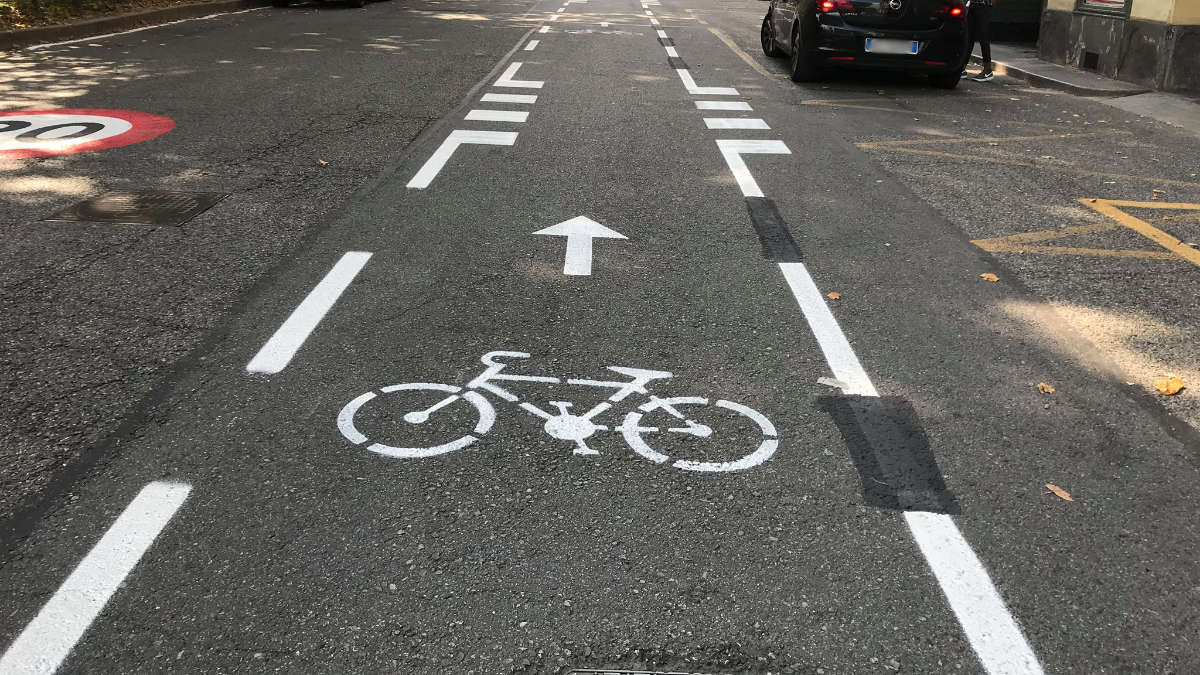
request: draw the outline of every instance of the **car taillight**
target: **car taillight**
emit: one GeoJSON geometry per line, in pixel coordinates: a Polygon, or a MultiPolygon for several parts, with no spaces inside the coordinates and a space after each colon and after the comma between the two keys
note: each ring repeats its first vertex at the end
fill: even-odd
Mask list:
{"type": "Polygon", "coordinates": [[[964,11],[962,7],[951,7],[949,11],[950,16],[958,17],[962,15],[964,11]]]}
{"type": "Polygon", "coordinates": [[[954,2],[940,6],[937,14],[946,15],[957,18],[964,16],[965,8],[961,2],[954,2]]]}
{"type": "Polygon", "coordinates": [[[817,0],[815,3],[816,10],[823,13],[831,13],[837,11],[854,11],[854,6],[852,0],[817,0]]]}

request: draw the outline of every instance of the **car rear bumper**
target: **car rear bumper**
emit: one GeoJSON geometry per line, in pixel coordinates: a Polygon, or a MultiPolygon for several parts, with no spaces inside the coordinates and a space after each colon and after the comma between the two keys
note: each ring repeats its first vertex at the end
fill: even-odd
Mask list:
{"type": "Polygon", "coordinates": [[[840,17],[821,17],[815,46],[817,55],[825,66],[851,68],[865,68],[914,72],[944,72],[960,69],[967,60],[966,22],[962,20],[948,20],[937,30],[882,29],[854,26],[842,22],[840,17]],[[912,55],[884,55],[863,51],[866,38],[914,41],[920,42],[919,53],[912,55]]]}

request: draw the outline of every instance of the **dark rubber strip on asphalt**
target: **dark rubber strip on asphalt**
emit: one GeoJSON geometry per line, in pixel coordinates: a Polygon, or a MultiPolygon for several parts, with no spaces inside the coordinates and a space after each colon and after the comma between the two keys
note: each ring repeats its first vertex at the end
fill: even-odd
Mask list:
{"type": "Polygon", "coordinates": [[[675,46],[673,39],[668,37],[664,38],[659,37],[658,40],[661,46],[667,47],[671,47],[675,46]]]}
{"type": "Polygon", "coordinates": [[[668,60],[670,67],[677,70],[682,69],[689,69],[689,67],[683,59],[679,57],[668,57],[668,60]]]}
{"type": "Polygon", "coordinates": [[[763,197],[747,197],[745,199],[750,216],[762,246],[762,253],[765,258],[774,262],[803,262],[802,254],[792,237],[786,223],[779,212],[773,200],[763,197]]]}
{"type": "Polygon", "coordinates": [[[895,510],[956,513],[960,511],[956,498],[947,488],[917,414],[907,400],[899,397],[847,396],[831,396],[818,399],[818,406],[832,416],[848,446],[852,459],[860,475],[863,497],[867,505],[895,510]]]}

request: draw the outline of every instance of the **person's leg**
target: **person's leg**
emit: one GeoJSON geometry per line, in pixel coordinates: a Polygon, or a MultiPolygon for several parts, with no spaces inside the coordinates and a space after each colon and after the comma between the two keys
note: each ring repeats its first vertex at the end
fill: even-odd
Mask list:
{"type": "Polygon", "coordinates": [[[982,5],[978,23],[978,30],[977,37],[972,40],[977,39],[981,48],[981,54],[984,62],[983,67],[983,72],[988,73],[992,72],[992,66],[990,46],[990,24],[992,7],[989,5],[982,5]]]}

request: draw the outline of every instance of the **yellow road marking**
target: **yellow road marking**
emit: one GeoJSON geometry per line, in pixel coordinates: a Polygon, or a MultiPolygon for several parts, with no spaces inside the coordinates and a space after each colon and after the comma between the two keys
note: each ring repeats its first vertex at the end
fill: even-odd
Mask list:
{"type": "Polygon", "coordinates": [[[1051,230],[1022,233],[1001,237],[975,240],[971,242],[988,252],[1025,253],[1047,255],[1070,255],[1170,260],[1187,260],[1200,267],[1200,250],[1196,250],[1170,235],[1142,220],[1121,211],[1118,207],[1133,208],[1146,208],[1200,211],[1200,204],[1153,202],[1140,202],[1120,200],[1080,199],[1083,203],[1116,222],[1062,228],[1051,230]],[[1074,235],[1112,231],[1123,226],[1133,230],[1168,250],[1160,251],[1129,249],[1102,249],[1078,247],[1035,245],[1030,242],[1050,241],[1074,235]]]}
{"type": "Polygon", "coordinates": [[[757,72],[765,77],[772,78],[786,78],[787,74],[770,72],[719,30],[711,26],[701,19],[697,20],[707,27],[709,31],[713,34],[721,41],[742,60],[757,72]]]}
{"type": "Polygon", "coordinates": [[[1169,251],[1200,267],[1200,251],[1185,244],[1175,237],[1123,211],[1119,207],[1134,208],[1184,210],[1200,210],[1200,204],[1186,203],[1142,202],[1122,200],[1085,199],[1079,200],[1085,205],[1150,239],[1169,251]]]}
{"type": "Polygon", "coordinates": [[[901,147],[880,147],[878,148],[865,148],[889,152],[904,153],[997,164],[1022,167],[1069,174],[1111,179],[1131,180],[1166,185],[1193,188],[1200,188],[1200,182],[1193,182],[1157,177],[1135,176],[1135,175],[1096,171],[1074,167],[1040,164],[1031,161],[986,157],[978,155],[968,155],[901,147]]]}

